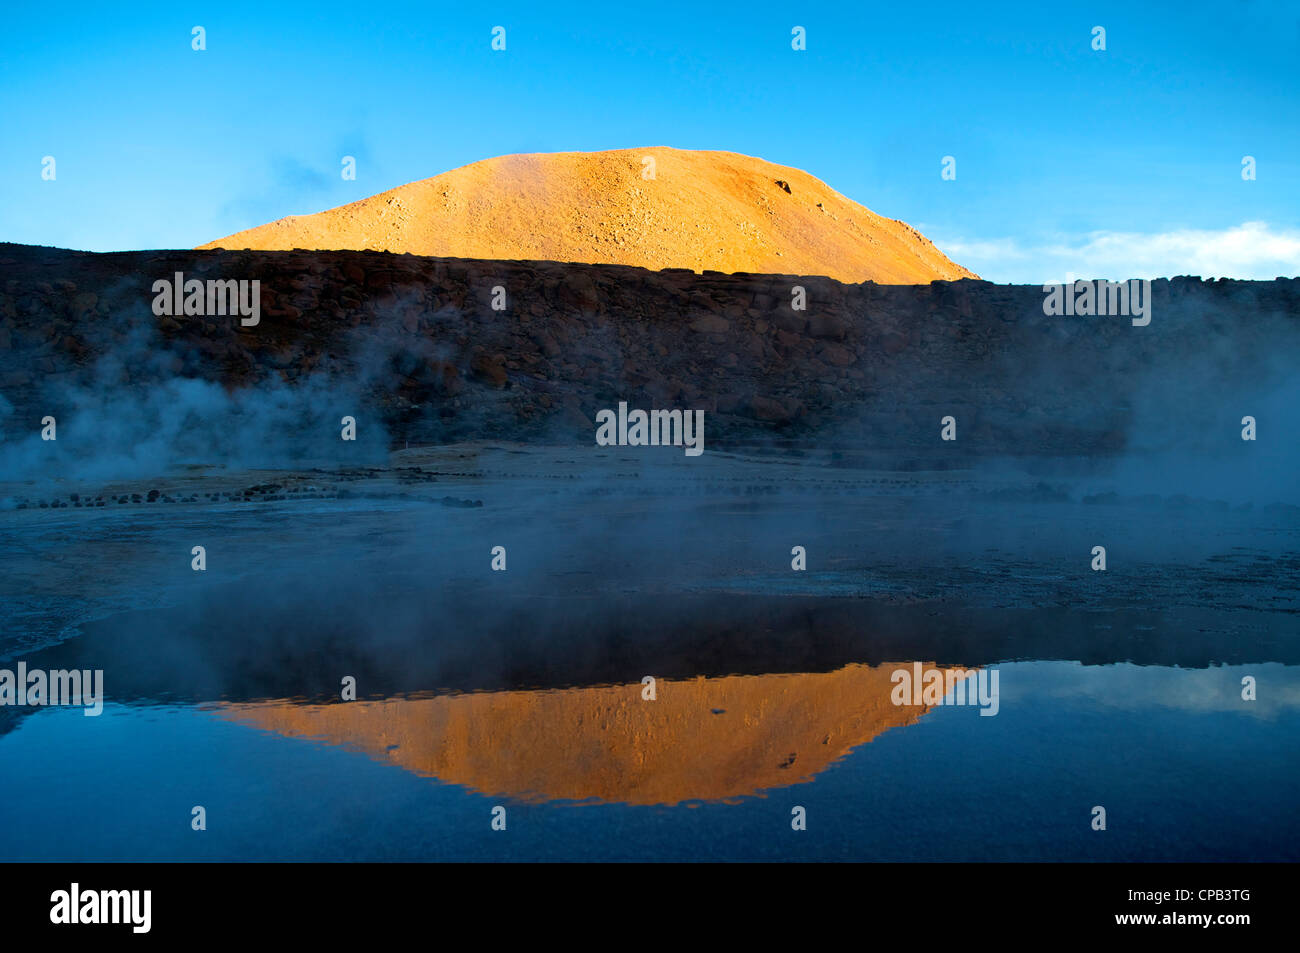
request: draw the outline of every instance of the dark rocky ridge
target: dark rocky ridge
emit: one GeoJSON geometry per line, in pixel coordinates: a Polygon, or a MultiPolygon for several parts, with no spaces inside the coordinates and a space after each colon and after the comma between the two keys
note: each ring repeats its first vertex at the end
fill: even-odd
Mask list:
{"type": "Polygon", "coordinates": [[[96,254],[0,243],[0,394],[4,440],[32,434],[45,413],[58,413],[69,389],[92,386],[106,354],[121,358],[116,385],[147,389],[163,376],[198,377],[235,388],[324,379],[355,383],[394,445],[479,438],[594,443],[594,413],[624,400],[633,408],[700,408],[706,412],[706,450],[772,444],[879,457],[892,463],[998,455],[1116,454],[1128,448],[1134,419],[1153,408],[1182,415],[1184,427],[1208,426],[1213,414],[1240,415],[1237,408],[1199,407],[1187,397],[1244,389],[1292,369],[1300,352],[1300,279],[1248,282],[1178,278],[1153,282],[1151,326],[1134,328],[1127,317],[1046,317],[1041,288],[966,280],[921,286],[849,285],[818,277],[652,271],[622,266],[442,259],[369,252],[154,251],[96,254]],[[154,317],[152,283],[179,271],[188,278],[261,279],[262,315],[258,327],[241,328],[237,317],[154,317]],[[939,441],[940,417],[958,418],[959,440],[953,445],[939,441]],[[492,287],[506,287],[508,310],[491,310],[492,287]],[[807,290],[807,311],[791,311],[791,288],[807,290]]]}

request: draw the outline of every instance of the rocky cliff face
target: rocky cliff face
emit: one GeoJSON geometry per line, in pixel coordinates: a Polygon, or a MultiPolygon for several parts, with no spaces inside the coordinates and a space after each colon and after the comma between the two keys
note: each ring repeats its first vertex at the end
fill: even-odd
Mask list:
{"type": "Polygon", "coordinates": [[[442,259],[368,252],[256,252],[180,251],[96,254],[0,244],[0,425],[7,440],[37,432],[42,416],[82,412],[108,393],[146,398],[168,380],[219,383],[226,393],[306,393],[323,418],[350,412],[393,445],[486,437],[525,441],[593,443],[597,410],[618,407],[705,410],[708,449],[777,445],[903,464],[993,455],[1110,454],[1165,433],[1194,434],[1233,424],[1252,409],[1226,398],[1286,378],[1300,352],[1300,280],[1241,282],[1180,278],[1152,283],[1150,325],[1135,328],[1128,317],[1046,316],[1043,289],[966,280],[917,286],[851,285],[824,278],[647,270],[622,266],[442,259]],[[180,272],[187,279],[260,281],[260,322],[248,328],[232,315],[154,315],[152,283],[180,272]],[[956,417],[958,441],[940,441],[940,419],[956,417]],[[802,287],[807,310],[792,308],[802,287]]]}

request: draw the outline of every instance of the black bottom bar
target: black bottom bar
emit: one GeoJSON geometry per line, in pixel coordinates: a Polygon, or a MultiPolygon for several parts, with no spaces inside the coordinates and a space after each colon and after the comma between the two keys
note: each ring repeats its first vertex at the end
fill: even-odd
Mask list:
{"type": "Polygon", "coordinates": [[[0,899],[6,937],[74,935],[82,941],[117,935],[132,942],[149,938],[218,940],[291,935],[295,941],[363,939],[409,934],[434,938],[499,939],[504,931],[571,939],[668,942],[675,925],[733,941],[749,935],[772,942],[789,930],[812,944],[845,930],[860,937],[948,941],[980,937],[1001,940],[1133,934],[1182,942],[1195,935],[1230,943],[1234,937],[1270,935],[1294,926],[1294,910],[1285,909],[1293,889],[1294,867],[1277,864],[926,865],[579,865],[34,864],[10,866],[12,887],[0,899]],[[75,882],[79,919],[119,919],[119,923],[53,923],[52,918],[70,920],[75,882]]]}

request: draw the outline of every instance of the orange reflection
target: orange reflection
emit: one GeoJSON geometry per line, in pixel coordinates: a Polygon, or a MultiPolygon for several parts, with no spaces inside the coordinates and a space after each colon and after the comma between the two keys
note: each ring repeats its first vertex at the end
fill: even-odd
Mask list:
{"type": "Polygon", "coordinates": [[[223,706],[222,717],[290,737],[315,739],[359,751],[378,761],[485,794],[528,801],[593,800],[641,805],[729,799],[812,780],[832,763],[888,729],[913,723],[928,707],[897,706],[890,701],[892,664],[875,667],[853,664],[832,672],[657,680],[655,701],[643,700],[643,684],[550,690],[510,691],[313,705],[279,701],[223,706]]]}

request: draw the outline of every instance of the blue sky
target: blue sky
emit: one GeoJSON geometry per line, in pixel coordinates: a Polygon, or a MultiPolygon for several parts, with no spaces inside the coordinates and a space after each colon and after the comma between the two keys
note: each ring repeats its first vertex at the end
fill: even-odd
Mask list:
{"type": "Polygon", "coordinates": [[[873,211],[914,224],[954,258],[992,280],[1034,282],[1073,277],[1141,277],[1183,273],[1253,277],[1300,274],[1300,3],[1247,1],[1228,4],[1110,3],[713,4],[333,4],[9,4],[0,15],[0,240],[99,250],[191,246],[287,215],[320,211],[495,154],[664,146],[735,151],[802,168],[873,211]],[[940,178],[941,159],[951,154],[958,164],[954,182],[940,178]],[[507,29],[507,51],[490,50],[491,28],[507,29]],[[807,51],[791,50],[791,27],[807,29],[807,51]],[[356,181],[339,176],[343,155],[357,158],[356,181]],[[1092,50],[1092,27],[1106,27],[1107,51],[1092,50]],[[194,25],[206,28],[207,50],[190,49],[194,25]],[[42,181],[41,160],[56,157],[57,179],[42,181]],[[1257,180],[1242,181],[1241,161],[1255,156],[1257,180]]]}

